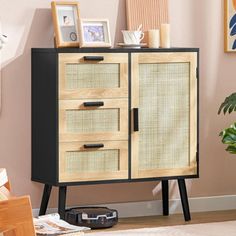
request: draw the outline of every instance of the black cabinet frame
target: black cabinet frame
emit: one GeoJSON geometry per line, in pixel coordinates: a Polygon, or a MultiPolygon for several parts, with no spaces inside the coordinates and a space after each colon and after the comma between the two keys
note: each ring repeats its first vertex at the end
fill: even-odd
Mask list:
{"type": "MultiPolygon", "coordinates": [[[[129,84],[130,86],[130,77],[131,70],[130,66],[131,54],[135,52],[151,53],[155,52],[159,53],[174,52],[195,52],[199,54],[199,48],[181,48],[159,49],[150,49],[146,48],[140,49],[130,49],[116,48],[112,49],[102,48],[88,48],[84,49],[74,48],[61,48],[57,49],[49,48],[34,48],[32,51],[32,175],[31,180],[45,184],[39,215],[45,214],[50,196],[52,186],[59,187],[58,211],[63,219],[64,217],[66,202],[66,197],[67,187],[76,185],[114,183],[156,181],[162,181],[163,215],[169,215],[169,191],[168,180],[177,179],[180,193],[184,216],[186,221],[191,219],[190,215],[187,192],[186,190],[185,179],[190,178],[199,178],[199,77],[199,62],[198,62],[196,74],[197,78],[197,151],[197,174],[195,175],[161,177],[140,179],[131,179],[130,142],[129,137],[129,178],[124,180],[91,181],[85,182],[74,182],[60,183],[58,180],[58,164],[58,141],[59,137],[58,130],[58,53],[93,53],[93,55],[97,53],[129,53],[129,84]]],[[[131,111],[129,111],[129,130],[131,129],[130,120],[131,111]]],[[[132,93],[129,86],[129,94],[132,93]]],[[[131,107],[130,100],[129,107],[131,107]]]]}

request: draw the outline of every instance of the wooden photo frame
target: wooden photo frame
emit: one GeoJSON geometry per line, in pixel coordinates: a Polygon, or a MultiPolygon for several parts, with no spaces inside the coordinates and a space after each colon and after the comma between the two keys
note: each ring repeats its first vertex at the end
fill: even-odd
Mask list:
{"type": "Polygon", "coordinates": [[[78,47],[79,45],[79,32],[78,28],[79,12],[79,6],[78,2],[60,2],[52,1],[51,4],[52,13],[54,29],[55,33],[55,45],[57,48],[60,47],[78,47]]]}
{"type": "Polygon", "coordinates": [[[108,19],[80,19],[79,23],[80,39],[80,47],[111,47],[111,40],[109,27],[109,23],[108,19]]]}
{"type": "Polygon", "coordinates": [[[225,52],[236,52],[236,0],[224,0],[224,32],[224,46],[225,52]]]}

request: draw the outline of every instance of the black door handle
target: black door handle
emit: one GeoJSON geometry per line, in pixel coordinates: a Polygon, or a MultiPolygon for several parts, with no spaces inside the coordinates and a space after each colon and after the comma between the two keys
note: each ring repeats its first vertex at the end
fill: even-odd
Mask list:
{"type": "Polygon", "coordinates": [[[100,101],[95,101],[97,102],[85,102],[83,103],[84,107],[97,107],[104,106],[104,102],[100,101]]]}
{"type": "Polygon", "coordinates": [[[84,148],[87,148],[85,149],[90,148],[103,148],[104,146],[105,145],[100,143],[98,144],[84,144],[84,148]]]}
{"type": "Polygon", "coordinates": [[[104,59],[104,57],[102,56],[84,56],[84,60],[87,61],[103,61],[104,59]]]}
{"type": "Polygon", "coordinates": [[[133,130],[136,131],[134,132],[139,131],[139,109],[137,108],[133,108],[133,130]]]}

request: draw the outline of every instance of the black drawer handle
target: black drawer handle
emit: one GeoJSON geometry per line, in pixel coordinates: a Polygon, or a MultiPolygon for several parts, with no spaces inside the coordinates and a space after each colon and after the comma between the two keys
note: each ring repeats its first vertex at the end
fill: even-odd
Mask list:
{"type": "Polygon", "coordinates": [[[97,107],[104,106],[104,102],[100,101],[96,101],[98,102],[85,102],[83,103],[84,107],[97,107]]]}
{"type": "Polygon", "coordinates": [[[84,144],[84,148],[87,148],[85,149],[90,148],[103,148],[104,146],[104,144],[84,144]]]}
{"type": "Polygon", "coordinates": [[[87,61],[103,61],[104,59],[104,57],[102,56],[84,56],[84,60],[87,61]]]}
{"type": "Polygon", "coordinates": [[[133,108],[133,130],[135,131],[139,131],[139,109],[137,108],[133,108]]]}

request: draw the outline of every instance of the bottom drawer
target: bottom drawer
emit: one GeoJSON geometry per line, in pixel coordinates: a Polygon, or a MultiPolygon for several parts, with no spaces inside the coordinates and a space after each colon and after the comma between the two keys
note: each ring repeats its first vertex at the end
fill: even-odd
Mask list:
{"type": "Polygon", "coordinates": [[[102,142],[80,142],[60,143],[59,158],[59,183],[66,182],[93,181],[105,180],[122,179],[128,179],[128,141],[104,141],[102,142]]]}

